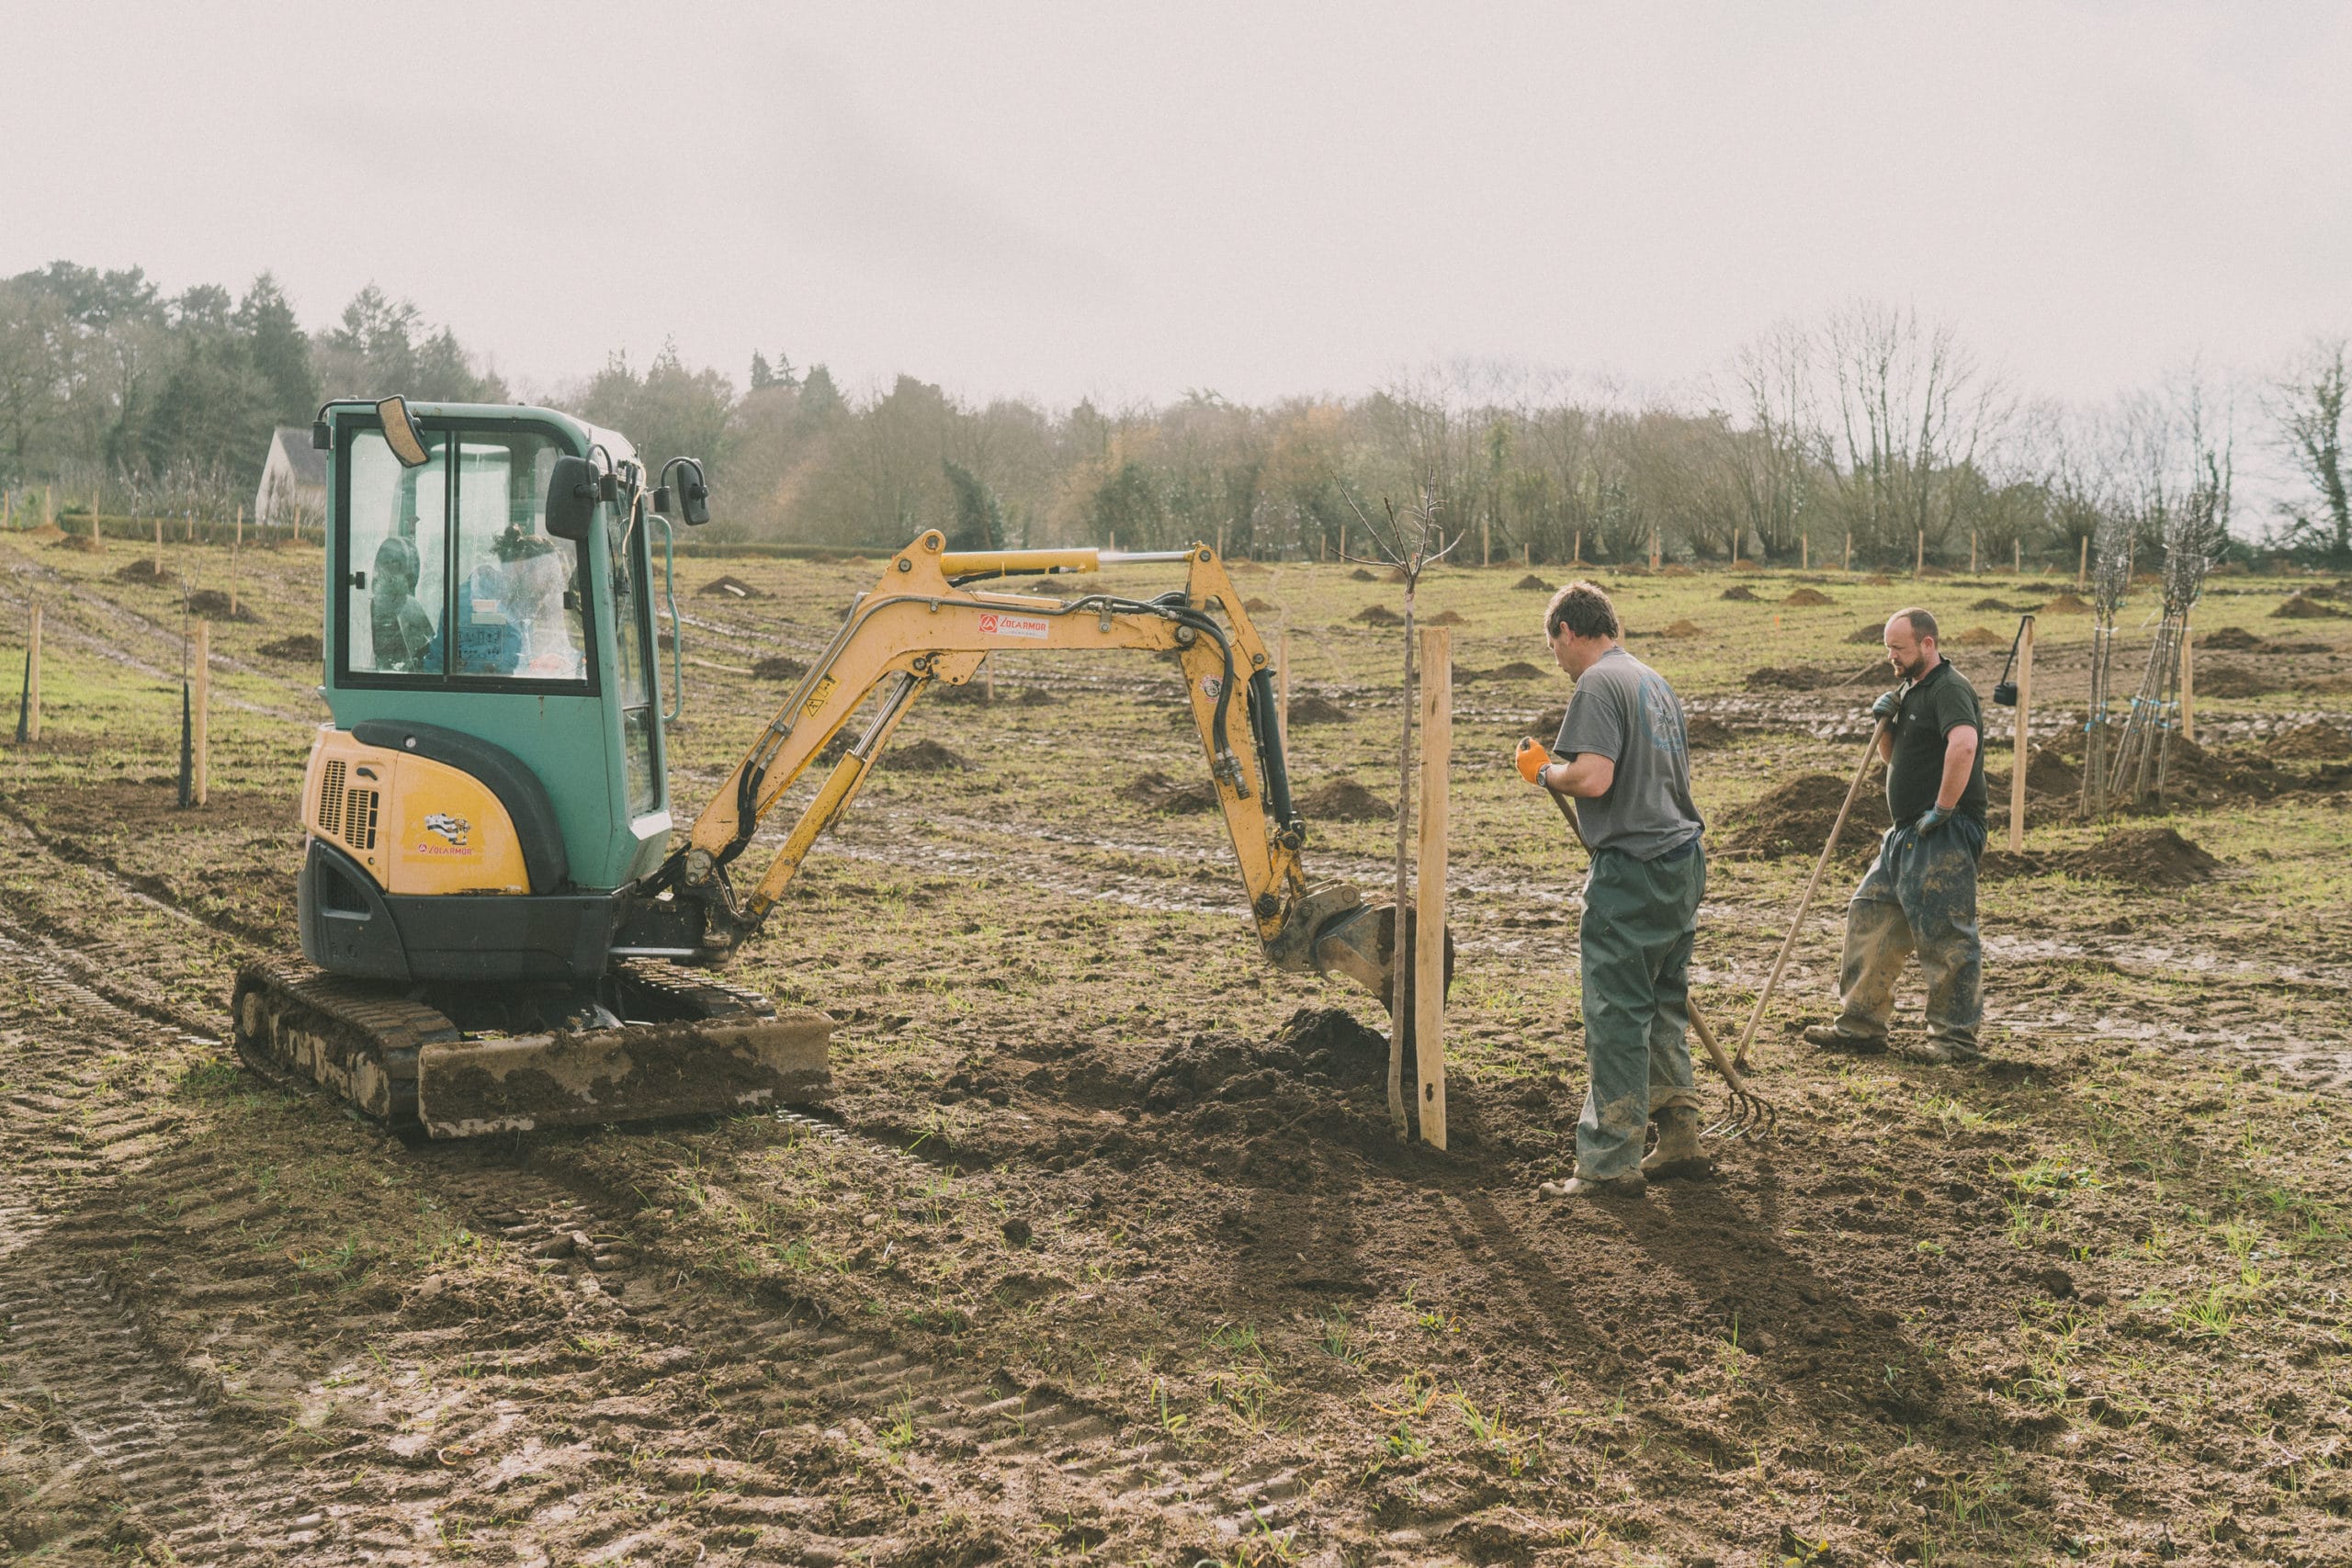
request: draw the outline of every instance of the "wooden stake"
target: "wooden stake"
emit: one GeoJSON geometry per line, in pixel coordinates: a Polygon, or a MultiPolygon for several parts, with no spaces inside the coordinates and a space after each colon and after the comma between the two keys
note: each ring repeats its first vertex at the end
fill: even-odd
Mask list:
{"type": "Polygon", "coordinates": [[[1277,694],[1277,735],[1287,752],[1289,743],[1288,729],[1288,716],[1290,705],[1290,634],[1285,627],[1278,635],[1276,679],[1277,694]]]}
{"type": "Polygon", "coordinates": [[[2014,757],[2008,851],[2014,854],[2022,852],[2027,795],[2027,777],[2030,761],[2030,718],[2035,622],[2033,615],[2024,616],[2018,649],[2018,689],[2013,744],[2014,757]]]}
{"type": "Polygon", "coordinates": [[[1419,1121],[1422,1138],[1442,1151],[1447,1145],[1444,1059],[1444,956],[1449,773],[1451,738],[1450,628],[1435,627],[1422,629],[1420,808],[1417,875],[1414,1032],[1419,1079],[1419,1121]]]}
{"type": "Polygon", "coordinates": [[[1572,564],[1578,566],[1582,565],[1581,558],[1581,530],[1577,530],[1574,536],[1573,557],[1572,564]]]}
{"type": "Polygon", "coordinates": [[[2013,574],[2021,575],[2022,570],[2021,557],[2021,539],[2013,539],[2013,574]]]}
{"type": "Polygon", "coordinates": [[[43,526],[54,526],[55,520],[53,487],[45,483],[43,490],[43,526]]]}
{"type": "Polygon", "coordinates": [[[35,743],[41,738],[41,689],[40,677],[43,607],[36,603],[31,608],[28,639],[27,659],[21,701],[19,739],[35,743]]]}
{"type": "Polygon", "coordinates": [[[2090,540],[2087,534],[2081,540],[2078,559],[2078,570],[2076,588],[2078,592],[2086,587],[2087,561],[2087,550],[2090,540]]]}
{"type": "Polygon", "coordinates": [[[1730,555],[1730,564],[1736,567],[1739,563],[1740,539],[1740,530],[1735,527],[1732,536],[1730,555]]]}
{"type": "Polygon", "coordinates": [[[237,509],[231,560],[229,594],[230,600],[230,615],[232,621],[238,618],[240,613],[239,599],[239,568],[244,512],[241,503],[237,509]]]}
{"type": "Polygon", "coordinates": [[[193,511],[184,512],[184,531],[185,542],[193,543],[194,536],[193,511]]]}
{"type": "Polygon", "coordinates": [[[1916,537],[1915,579],[1924,578],[1924,531],[1918,531],[1916,537]]]}
{"type": "Polygon", "coordinates": [[[1658,530],[1654,526],[1650,545],[1650,570],[1654,574],[1661,568],[1661,543],[1658,530]]]}
{"type": "Polygon", "coordinates": [[[164,525],[162,516],[159,513],[154,519],[154,544],[153,574],[159,581],[163,575],[163,560],[164,525]]]}
{"type": "Polygon", "coordinates": [[[984,657],[981,668],[984,704],[993,706],[995,700],[992,658],[984,657]]]}
{"type": "Polygon", "coordinates": [[[1977,531],[1972,530],[1971,540],[1970,573],[1974,576],[1979,571],[1979,538],[1977,531]]]}
{"type": "Polygon", "coordinates": [[[1532,543],[1524,543],[1522,547],[1522,566],[1532,567],[1532,543]]]}
{"type": "Polygon", "coordinates": [[[1843,569],[1849,572],[1851,569],[1852,539],[1851,531],[1847,530],[1845,536],[1843,569]]]}
{"type": "Polygon", "coordinates": [[[1801,570],[1809,571],[1809,536],[1801,536],[1801,570]]]}
{"type": "Polygon", "coordinates": [[[1318,561],[1329,562],[1329,541],[1328,534],[1318,536],[1318,561]]]}
{"type": "Polygon", "coordinates": [[[209,784],[209,623],[198,619],[194,626],[193,790],[194,804],[200,807],[206,804],[209,784]]]}
{"type": "Polygon", "coordinates": [[[2193,743],[2195,739],[2195,707],[2193,669],[2193,635],[2190,622],[2184,618],[2179,660],[2179,675],[2181,729],[2182,736],[2193,743]]]}
{"type": "Polygon", "coordinates": [[[1481,527],[1482,567],[1491,567],[1491,558],[1490,520],[1482,516],[1481,527]]]}

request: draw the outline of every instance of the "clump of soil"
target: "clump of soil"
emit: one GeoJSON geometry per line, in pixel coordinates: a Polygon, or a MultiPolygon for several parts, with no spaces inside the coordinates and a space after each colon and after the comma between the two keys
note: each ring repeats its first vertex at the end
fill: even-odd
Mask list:
{"type": "Polygon", "coordinates": [[[796,680],[806,673],[808,667],[805,661],[788,655],[772,655],[758,660],[752,668],[755,678],[778,681],[796,680]]]}
{"type": "Polygon", "coordinates": [[[1378,581],[1377,576],[1368,570],[1362,568],[1357,568],[1350,573],[1350,581],[1371,582],[1378,581]]]}
{"type": "Polygon", "coordinates": [[[992,701],[989,687],[981,678],[976,677],[960,685],[939,683],[933,694],[936,701],[952,705],[986,705],[992,701]]]}
{"type": "Polygon", "coordinates": [[[1879,573],[1866,579],[1867,585],[1877,587],[1887,587],[1892,585],[1892,581],[1886,574],[1879,573]]]}
{"type": "Polygon", "coordinates": [[[2305,590],[2290,596],[2269,613],[2273,617],[2292,619],[2341,618],[2347,613],[2330,604],[2324,603],[2318,590],[2305,590]]]}
{"type": "Polygon", "coordinates": [[[1758,597],[1747,584],[1736,584],[1724,590],[1719,596],[1722,600],[1738,602],[1758,602],[1758,597]]]}
{"type": "Polygon", "coordinates": [[[1465,618],[1457,612],[1451,610],[1444,610],[1426,618],[1425,624],[1432,626],[1450,626],[1464,624],[1465,618]]]}
{"type": "Polygon", "coordinates": [[[80,553],[92,554],[100,553],[103,548],[101,542],[85,534],[64,534],[55,539],[50,547],[80,553]]]}
{"type": "Polygon", "coordinates": [[[1703,628],[1686,617],[1675,621],[1657,635],[1673,638],[1687,638],[1704,635],[1703,628]]]}
{"type": "Polygon", "coordinates": [[[1466,685],[1483,678],[1485,672],[1467,666],[1456,664],[1453,667],[1451,679],[1453,684],[1457,686],[1466,685]]]}
{"type": "Polygon", "coordinates": [[[260,646],[257,651],[265,657],[298,663],[317,664],[322,658],[322,637],[316,632],[297,632],[260,646]]]}
{"type": "Polygon", "coordinates": [[[1730,744],[1736,738],[1733,730],[1719,720],[1708,716],[1689,718],[1686,725],[1686,740],[1691,750],[1710,750],[1730,744]]]}
{"type": "Polygon", "coordinates": [[[1530,572],[1514,584],[1515,590],[1543,592],[1551,592],[1551,585],[1543,577],[1530,572]]]}
{"type": "MultiPolygon", "coordinates": [[[[1727,815],[1730,830],[1723,841],[1726,852],[1766,859],[1818,854],[1837,819],[1851,780],[1825,773],[1806,773],[1776,786],[1749,806],[1727,815]]],[[[1866,785],[1855,800],[1839,840],[1839,857],[1864,860],[1876,849],[1878,838],[1891,824],[1883,790],[1866,785]]]]}
{"type": "Polygon", "coordinates": [[[696,591],[699,595],[743,600],[762,598],[767,596],[755,587],[731,575],[724,575],[706,584],[696,591]]]}
{"type": "Polygon", "coordinates": [[[1990,629],[1980,626],[1971,627],[1962,632],[1957,639],[1961,646],[1973,648],[1995,647],[1999,645],[2002,639],[1999,634],[1990,629]]]}
{"type": "Polygon", "coordinates": [[[1837,603],[1834,598],[1813,588],[1802,587],[1793,591],[1781,601],[1784,605],[1794,607],[1815,607],[1831,605],[1837,603]]]}
{"type": "Polygon", "coordinates": [[[1170,1052],[1142,1078],[1140,1097],[1148,1111],[1166,1114],[1216,1100],[1244,1100],[1269,1096],[1282,1079],[1342,1089],[1380,1088],[1385,1098],[1388,1042],[1341,1010],[1302,1008],[1264,1044],[1198,1034],[1170,1052]]]}
{"type": "Polygon", "coordinates": [[[1315,694],[1306,694],[1294,699],[1288,709],[1288,722],[1293,726],[1345,723],[1351,716],[1346,708],[1328,698],[1315,694]]]}
{"type": "Polygon", "coordinates": [[[1033,595],[1054,597],[1072,597],[1080,591],[1051,577],[1046,577],[1022,589],[1023,592],[1033,595]]]}
{"type": "Polygon", "coordinates": [[[2243,665],[2217,664],[2197,672],[2196,686],[2198,695],[2223,699],[2254,698],[2280,689],[2278,683],[2243,665]]]}
{"type": "Polygon", "coordinates": [[[2263,638],[2244,627],[2230,626],[2218,629],[2195,639],[2205,650],[2252,651],[2263,648],[2263,638]]]}
{"type": "Polygon", "coordinates": [[[1544,672],[1533,665],[1524,661],[1512,661],[1489,671],[1489,678],[1516,681],[1533,680],[1542,678],[1544,672]]]}
{"type": "Polygon", "coordinates": [[[1307,822],[1393,820],[1396,814],[1394,805],[1383,800],[1363,785],[1351,779],[1338,778],[1298,798],[1296,804],[1307,822]]]}
{"type": "Polygon", "coordinates": [[[972,772],[973,764],[958,753],[933,739],[922,739],[884,753],[884,763],[896,771],[930,774],[972,772]]]}
{"type": "Polygon", "coordinates": [[[1971,610],[2010,613],[2010,606],[1996,597],[1985,596],[1973,603],[1970,606],[1971,610]]]}
{"type": "Polygon", "coordinates": [[[1697,574],[1691,567],[1679,563],[1670,563],[1660,568],[1659,576],[1688,577],[1697,574]]]}
{"type": "Polygon", "coordinates": [[[152,557],[143,556],[117,569],[115,575],[119,581],[153,584],[168,581],[171,573],[159,570],[152,557]]]}
{"type": "Polygon", "coordinates": [[[1140,775],[1121,791],[1123,796],[1159,813],[1176,815],[1198,814],[1219,809],[1219,798],[1214,784],[1206,780],[1180,783],[1154,770],[1140,775]]]}
{"type": "Polygon", "coordinates": [[[253,623],[260,620],[250,605],[241,603],[232,607],[229,594],[221,590],[205,589],[197,591],[188,597],[187,607],[190,614],[203,619],[253,623]]]}
{"type": "Polygon", "coordinates": [[[1398,626],[1403,625],[1403,616],[1383,605],[1369,605],[1359,612],[1351,618],[1358,623],[1381,627],[1398,626]]]}
{"type": "Polygon", "coordinates": [[[1246,612],[1253,615],[1272,611],[1276,607],[1262,598],[1253,596],[1244,600],[1243,608],[1246,612]]]}
{"type": "Polygon", "coordinates": [[[2178,887],[2211,881],[2217,875],[2222,863],[2170,828],[2118,829],[2087,848],[2055,857],[2057,867],[2075,875],[2092,876],[2144,886],[2178,887]]]}
{"type": "Polygon", "coordinates": [[[1752,692],[1810,692],[1849,684],[1854,678],[1853,671],[1806,665],[1770,667],[1752,671],[1745,680],[1746,689],[1752,692]]]}
{"type": "Polygon", "coordinates": [[[1843,640],[1849,645],[1883,645],[1884,628],[1882,624],[1873,623],[1858,627],[1843,640]]]}
{"type": "Polygon", "coordinates": [[[1545,708],[1521,732],[1543,741],[1548,746],[1553,743],[1565,721],[1566,706],[1562,705],[1545,708]]]}
{"type": "Polygon", "coordinates": [[[2352,756],[2352,732],[2324,722],[2313,721],[2273,737],[2263,749],[2273,758],[2291,761],[2330,761],[2352,756]]]}
{"type": "Polygon", "coordinates": [[[2040,613],[2045,615],[2087,615],[2093,613],[2093,606],[2071,592],[2064,592],[2044,604],[2040,613]]]}

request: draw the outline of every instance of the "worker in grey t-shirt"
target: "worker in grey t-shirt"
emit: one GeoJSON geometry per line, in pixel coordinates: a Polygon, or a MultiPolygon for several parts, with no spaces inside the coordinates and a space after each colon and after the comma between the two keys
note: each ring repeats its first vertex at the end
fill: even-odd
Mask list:
{"type": "Polygon", "coordinates": [[[1702,820],[1690,797],[1687,736],[1682,707],[1665,680],[1624,650],[1614,606],[1597,585],[1573,581],[1555,595],[1546,612],[1546,643],[1577,684],[1557,739],[1558,761],[1532,738],[1521,742],[1518,765],[1529,782],[1583,801],[1579,825],[1591,856],[1579,932],[1582,1004],[1589,1085],[1578,1127],[1576,1177],[1543,1188],[1547,1196],[1636,1196],[1647,1179],[1705,1175],[1711,1168],[1698,1144],[1698,1103],[1688,1045],[1688,973],[1705,876],[1702,820]],[[1643,1159],[1644,1133],[1652,1118],[1660,1125],[1657,1149],[1643,1159]]]}

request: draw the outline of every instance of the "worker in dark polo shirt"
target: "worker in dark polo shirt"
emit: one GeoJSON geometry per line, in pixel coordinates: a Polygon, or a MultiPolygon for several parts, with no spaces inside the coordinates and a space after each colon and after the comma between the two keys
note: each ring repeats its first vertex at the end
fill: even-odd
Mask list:
{"type": "Polygon", "coordinates": [[[1842,1010],[1835,1023],[1806,1029],[1804,1038],[1819,1046],[1866,1051],[1886,1050],[1897,985],[1906,956],[1917,952],[1927,983],[1925,1042],[1898,1045],[1899,1055],[1926,1064],[1977,1061],[1982,1011],[1982,956],[1976,908],[1978,861],[1986,840],[1986,789],[1981,749],[1981,709],[1972,683],[1939,652],[1937,620],[1924,609],[1906,607],[1886,622],[1883,642],[1902,683],[1873,705],[1879,752],[1887,762],[1886,795],[1893,824],[1849,904],[1839,984],[1842,1010]]]}

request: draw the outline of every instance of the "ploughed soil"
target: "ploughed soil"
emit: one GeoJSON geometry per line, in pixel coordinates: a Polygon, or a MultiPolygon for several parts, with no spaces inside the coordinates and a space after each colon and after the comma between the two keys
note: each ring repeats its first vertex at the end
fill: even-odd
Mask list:
{"type": "Polygon", "coordinates": [[[1791,592],[1781,601],[1785,605],[1795,607],[1813,607],[1831,605],[1838,603],[1833,597],[1810,587],[1800,587],[1791,592]]]}
{"type": "Polygon", "coordinates": [[[1394,820],[1396,809],[1393,799],[1384,799],[1352,779],[1334,779],[1299,796],[1295,804],[1307,820],[1367,821],[1394,820]]]}
{"type": "MultiPolygon", "coordinates": [[[[1826,841],[1852,783],[1852,778],[1815,772],[1787,779],[1728,818],[1719,841],[1728,853],[1770,859],[1791,855],[1818,856],[1826,841]]],[[[1876,852],[1879,838],[1891,824],[1883,786],[1874,773],[1858,790],[1839,837],[1838,856],[1845,859],[1866,860],[1876,852]]]]}
{"type": "Polygon", "coordinates": [[[1351,717],[1349,710],[1329,698],[1310,694],[1293,697],[1287,711],[1287,720],[1293,726],[1328,725],[1348,722],[1351,717]]]}
{"type": "Polygon", "coordinates": [[[759,679],[768,681],[797,680],[807,672],[808,665],[805,660],[787,655],[770,655],[757,660],[752,666],[753,675],[759,679]]]}
{"type": "Polygon", "coordinates": [[[1759,668],[1750,672],[1744,682],[1747,690],[1753,692],[1805,692],[1826,689],[1857,683],[1870,675],[1871,671],[1849,668],[1830,668],[1810,665],[1759,668]]]}
{"type": "Polygon", "coordinates": [[[748,600],[767,597],[762,590],[731,575],[723,575],[705,584],[697,592],[698,595],[738,600],[748,600]]]}
{"type": "Polygon", "coordinates": [[[266,657],[316,668],[320,662],[322,651],[320,635],[316,632],[303,631],[289,634],[260,646],[258,651],[266,657]]]}

